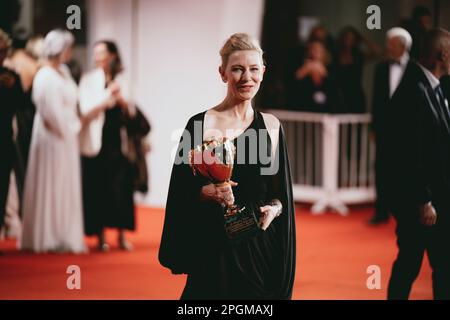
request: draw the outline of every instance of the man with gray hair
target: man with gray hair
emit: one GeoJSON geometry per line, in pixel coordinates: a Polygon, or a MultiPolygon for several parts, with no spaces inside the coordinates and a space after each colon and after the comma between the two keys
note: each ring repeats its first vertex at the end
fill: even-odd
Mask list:
{"type": "Polygon", "coordinates": [[[386,34],[386,52],[387,60],[380,63],[376,69],[374,82],[373,101],[372,107],[373,121],[372,127],[375,136],[376,148],[376,159],[375,163],[376,181],[376,190],[377,196],[374,215],[368,222],[374,225],[387,222],[389,217],[386,195],[386,183],[387,179],[386,172],[386,161],[389,161],[389,156],[386,152],[385,146],[389,138],[386,134],[384,123],[389,116],[389,102],[392,97],[401,83],[406,71],[410,65],[409,51],[412,45],[412,39],[407,30],[397,27],[389,30],[386,34]]]}

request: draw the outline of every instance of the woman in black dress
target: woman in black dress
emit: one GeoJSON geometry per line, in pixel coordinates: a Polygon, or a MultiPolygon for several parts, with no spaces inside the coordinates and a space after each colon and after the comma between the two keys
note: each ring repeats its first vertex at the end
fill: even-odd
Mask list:
{"type": "Polygon", "coordinates": [[[167,202],[164,227],[159,255],[160,262],[175,274],[186,274],[189,276],[181,299],[291,299],[295,270],[295,230],[294,207],[288,157],[282,127],[274,116],[256,111],[250,105],[259,88],[265,69],[259,44],[246,34],[235,34],[228,39],[221,51],[222,61],[220,74],[228,89],[226,98],[217,106],[194,116],[189,120],[180,142],[172,173],[167,202]],[[246,159],[235,164],[230,182],[225,184],[213,184],[198,175],[194,176],[188,161],[189,150],[212,136],[216,138],[226,137],[232,140],[236,147],[236,159],[246,159]],[[231,242],[225,237],[222,205],[235,203],[256,212],[261,228],[260,232],[236,242],[231,242]],[[256,161],[250,160],[256,156],[256,161]]]}
{"type": "Polygon", "coordinates": [[[129,99],[127,81],[123,74],[123,69],[118,49],[115,43],[110,41],[98,41],[94,47],[94,58],[97,68],[84,75],[80,84],[80,108],[84,125],[81,137],[81,148],[83,156],[83,193],[85,234],[90,235],[97,235],[99,240],[99,249],[103,251],[109,250],[109,245],[105,242],[104,228],[117,228],[119,232],[118,240],[120,249],[131,250],[133,246],[125,239],[125,230],[135,230],[134,196],[135,186],[135,167],[129,155],[130,137],[135,136],[145,136],[150,130],[148,122],[129,99]]]}

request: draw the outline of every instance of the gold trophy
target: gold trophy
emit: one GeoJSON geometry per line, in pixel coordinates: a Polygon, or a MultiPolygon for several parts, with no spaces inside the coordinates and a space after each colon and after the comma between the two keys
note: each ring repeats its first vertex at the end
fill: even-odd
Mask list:
{"type": "MultiPolygon", "coordinates": [[[[218,139],[212,138],[191,150],[189,154],[189,162],[194,175],[199,174],[208,179],[211,183],[218,184],[222,184],[229,183],[232,175],[234,160],[236,153],[236,149],[232,141],[227,138],[218,139]]],[[[227,205],[223,204],[224,212],[224,226],[227,237],[231,240],[239,240],[254,234],[260,230],[259,220],[252,209],[235,205],[237,204],[227,205]]]]}

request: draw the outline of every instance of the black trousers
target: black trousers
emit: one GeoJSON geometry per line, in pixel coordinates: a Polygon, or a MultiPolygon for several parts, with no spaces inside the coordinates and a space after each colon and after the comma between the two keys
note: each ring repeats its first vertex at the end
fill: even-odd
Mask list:
{"type": "Polygon", "coordinates": [[[375,217],[379,219],[387,219],[389,216],[387,192],[389,181],[389,176],[387,172],[387,163],[389,160],[387,155],[384,149],[384,145],[387,143],[383,139],[376,137],[376,145],[375,170],[375,184],[376,192],[375,213],[375,217]]]}
{"type": "Polygon", "coordinates": [[[432,270],[433,297],[438,300],[450,300],[450,226],[448,217],[450,212],[444,212],[437,210],[438,218],[436,225],[429,227],[420,223],[417,210],[407,210],[393,211],[397,224],[396,232],[397,236],[398,254],[393,266],[388,288],[388,300],[404,300],[408,299],[413,284],[419,273],[426,250],[432,270]]]}

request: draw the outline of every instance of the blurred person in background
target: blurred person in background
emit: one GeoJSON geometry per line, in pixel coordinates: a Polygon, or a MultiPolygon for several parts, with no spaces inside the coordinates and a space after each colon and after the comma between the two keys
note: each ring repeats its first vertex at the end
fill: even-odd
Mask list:
{"type": "Polygon", "coordinates": [[[312,28],[306,42],[292,48],[287,54],[283,78],[284,78],[286,106],[288,109],[295,110],[299,110],[300,106],[298,105],[299,101],[298,90],[298,79],[296,75],[296,71],[303,66],[304,62],[307,57],[309,49],[309,44],[313,42],[321,42],[327,53],[327,59],[325,59],[326,63],[331,64],[332,62],[331,58],[334,56],[334,41],[333,39],[323,24],[318,24],[312,28]]]}
{"type": "Polygon", "coordinates": [[[335,42],[333,38],[329,33],[324,24],[319,24],[312,28],[312,29],[308,38],[307,44],[308,43],[316,41],[317,41],[321,42],[324,46],[327,52],[332,56],[334,56],[336,47],[335,46],[335,42]]]}
{"type": "Polygon", "coordinates": [[[418,60],[421,48],[426,34],[433,26],[433,19],[430,11],[427,7],[423,6],[416,6],[413,10],[411,19],[405,23],[405,27],[411,35],[413,40],[413,44],[410,53],[411,57],[415,60],[418,60]]]}
{"type": "Polygon", "coordinates": [[[13,118],[16,112],[24,106],[24,95],[21,83],[20,78],[15,72],[3,66],[3,64],[11,48],[11,38],[0,28],[0,118],[0,147],[2,154],[0,165],[0,229],[3,227],[6,210],[6,203],[8,195],[8,191],[10,186],[10,176],[15,158],[14,144],[13,139],[13,118]]]}
{"type": "Polygon", "coordinates": [[[380,51],[376,45],[364,37],[353,27],[347,26],[340,32],[337,43],[337,52],[334,60],[336,76],[336,82],[339,88],[339,93],[342,108],[338,113],[365,113],[367,109],[366,106],[366,97],[362,86],[363,72],[365,64],[368,60],[378,55],[380,51]]]}
{"type": "Polygon", "coordinates": [[[81,128],[80,120],[77,115],[78,90],[64,63],[68,61],[73,42],[67,31],[53,30],[46,35],[44,42],[44,50],[45,62],[34,78],[32,96],[36,109],[28,166],[25,182],[25,188],[23,206],[23,232],[20,246],[21,250],[30,250],[36,252],[63,252],[82,253],[86,251],[83,235],[83,219],[81,189],[81,178],[78,135],[81,128]]]}
{"type": "Polygon", "coordinates": [[[40,35],[36,35],[31,37],[30,37],[27,42],[25,47],[25,51],[34,59],[38,62],[40,63],[43,61],[44,57],[44,52],[43,54],[44,46],[44,38],[40,35]]]}
{"type": "Polygon", "coordinates": [[[308,43],[306,56],[302,66],[295,71],[295,85],[291,87],[292,92],[290,94],[291,100],[296,107],[295,110],[302,111],[328,113],[333,113],[339,110],[340,103],[337,94],[337,86],[331,66],[331,56],[321,41],[314,40],[308,43]]]}
{"type": "Polygon", "coordinates": [[[105,228],[114,228],[118,230],[118,239],[119,247],[123,250],[132,250],[134,246],[126,240],[125,230],[135,231],[135,213],[134,209],[135,173],[133,163],[129,158],[132,147],[129,139],[134,135],[146,135],[150,129],[148,123],[131,99],[129,82],[125,74],[118,48],[114,42],[106,40],[96,42],[93,52],[96,68],[83,75],[80,84],[80,110],[82,115],[86,120],[80,137],[83,168],[83,192],[86,235],[96,235],[98,239],[98,248],[102,251],[108,251],[110,247],[105,238],[104,232],[105,228]]]}
{"type": "MultiPolygon", "coordinates": [[[[22,216],[22,204],[24,184],[33,123],[35,111],[35,107],[32,101],[31,95],[32,89],[32,81],[40,66],[40,61],[42,58],[42,53],[37,57],[28,51],[34,47],[42,46],[43,37],[36,37],[32,47],[28,44],[27,49],[11,48],[9,56],[4,60],[4,66],[14,71],[19,75],[24,93],[23,102],[20,108],[17,109],[13,120],[13,137],[15,153],[15,158],[13,162],[14,169],[11,173],[10,184],[7,201],[5,225],[6,229],[5,236],[20,240],[22,225],[20,217],[22,216]]],[[[27,44],[31,41],[30,39],[27,44]]]]}
{"type": "Polygon", "coordinates": [[[386,150],[386,146],[390,138],[386,130],[386,121],[388,121],[392,111],[389,104],[397,89],[403,82],[408,80],[404,76],[408,77],[409,72],[406,72],[413,64],[410,60],[409,52],[412,46],[412,39],[408,31],[402,28],[395,27],[389,30],[386,34],[386,60],[378,64],[375,71],[372,107],[372,116],[373,114],[372,128],[375,139],[376,146],[375,173],[376,192],[377,196],[376,200],[374,216],[368,222],[374,225],[387,222],[389,219],[389,212],[386,194],[388,179],[386,170],[388,161],[390,161],[390,155],[386,150]]]}
{"type": "Polygon", "coordinates": [[[23,89],[25,94],[24,107],[17,111],[15,119],[16,135],[15,143],[17,158],[14,165],[20,200],[23,198],[23,189],[26,172],[30,143],[31,143],[32,130],[35,112],[35,107],[32,100],[32,85],[34,78],[42,63],[42,54],[43,37],[37,36],[30,39],[27,43],[26,49],[15,49],[7,59],[4,64],[15,71],[20,77],[23,89]]]}

